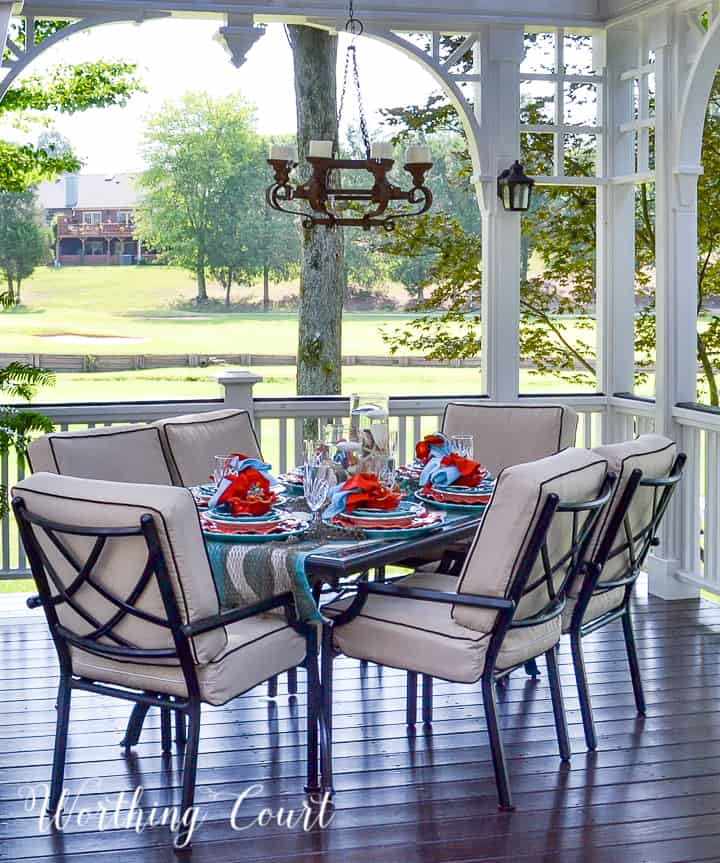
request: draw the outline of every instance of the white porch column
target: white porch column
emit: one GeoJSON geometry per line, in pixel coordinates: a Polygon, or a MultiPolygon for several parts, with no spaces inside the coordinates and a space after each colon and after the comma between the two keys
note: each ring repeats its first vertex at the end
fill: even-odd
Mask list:
{"type": "MultiPolygon", "coordinates": [[[[632,67],[636,59],[636,38],[634,30],[612,28],[603,36],[594,37],[595,71],[600,72],[604,66],[606,82],[600,114],[605,133],[599,155],[598,173],[607,182],[597,187],[597,314],[598,386],[601,391],[611,396],[618,392],[632,392],[634,383],[635,185],[631,182],[617,182],[635,173],[634,137],[632,133],[619,131],[621,124],[632,119],[632,80],[622,81],[620,75],[623,70],[632,67]]],[[[612,442],[623,438],[622,429],[611,407],[603,417],[603,442],[612,442]]]]}
{"type": "Polygon", "coordinates": [[[482,289],[482,358],[484,389],[493,400],[506,401],[517,399],[519,387],[520,257],[521,253],[520,214],[505,211],[497,196],[497,176],[520,156],[520,108],[519,67],[523,57],[523,27],[489,26],[483,30],[479,41],[481,80],[477,88],[475,108],[482,135],[482,149],[480,153],[481,176],[476,178],[482,223],[483,282],[482,289]]]}
{"type": "MultiPolygon", "coordinates": [[[[686,58],[682,56],[682,42],[674,32],[671,12],[667,11],[651,19],[649,47],[655,50],[656,58],[656,291],[657,315],[656,430],[680,442],[681,429],[673,418],[673,408],[679,402],[696,401],[697,356],[696,351],[697,243],[697,167],[676,165],[675,125],[679,117],[680,70],[685,68],[686,58]]],[[[690,549],[683,549],[683,543],[697,542],[697,538],[683,533],[683,503],[690,504],[685,495],[677,494],[667,514],[659,548],[648,562],[650,592],[667,599],[696,596],[700,589],[677,578],[690,549]]]]}

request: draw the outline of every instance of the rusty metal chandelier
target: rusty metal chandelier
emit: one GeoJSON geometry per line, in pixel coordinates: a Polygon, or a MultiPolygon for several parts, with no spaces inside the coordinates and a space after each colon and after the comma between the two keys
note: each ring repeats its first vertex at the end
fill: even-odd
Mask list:
{"type": "Polygon", "coordinates": [[[343,85],[337,120],[340,125],[351,73],[357,97],[361,133],[366,159],[346,159],[338,157],[336,145],[333,141],[310,141],[307,156],[309,179],[305,182],[293,184],[290,176],[298,166],[297,150],[294,146],[275,144],[271,146],[268,162],[274,170],[274,182],[266,189],[267,206],[285,213],[301,216],[303,227],[324,226],[356,226],[368,230],[375,227],[393,230],[397,220],[419,216],[429,210],[433,200],[431,191],[425,184],[426,175],[432,167],[432,155],[429,147],[419,144],[408,146],[405,156],[404,170],[412,177],[412,188],[405,190],[391,182],[388,175],[394,167],[393,146],[389,141],[371,144],[366,123],[360,86],[355,41],[363,32],[363,23],[354,15],[353,0],[350,0],[348,20],[344,30],[354,37],[347,49],[343,85]],[[342,185],[341,171],[356,171],[350,184],[342,185]],[[370,178],[356,179],[361,177],[360,171],[369,174],[370,178]]]}

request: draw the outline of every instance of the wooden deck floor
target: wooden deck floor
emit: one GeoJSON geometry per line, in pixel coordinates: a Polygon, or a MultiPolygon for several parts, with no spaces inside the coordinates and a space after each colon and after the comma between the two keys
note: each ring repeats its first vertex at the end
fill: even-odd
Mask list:
{"type": "MultiPolygon", "coordinates": [[[[345,661],[337,663],[336,710],[336,812],[329,827],[308,832],[271,825],[232,832],[229,815],[238,793],[257,783],[256,795],[239,810],[239,826],[247,826],[262,807],[300,807],[302,803],[304,700],[269,702],[260,689],[204,715],[197,797],[205,820],[198,830],[190,860],[204,863],[269,860],[308,863],[445,863],[452,861],[551,861],[559,863],[720,860],[720,607],[703,601],[665,602],[640,598],[635,619],[649,710],[645,720],[635,718],[631,688],[619,631],[614,625],[587,640],[587,655],[599,736],[598,753],[585,753],[568,649],[563,645],[562,668],[574,755],[571,767],[562,767],[557,756],[550,700],[544,677],[536,684],[515,673],[500,698],[517,812],[498,814],[478,688],[436,683],[436,708],[433,728],[409,738],[404,725],[404,676],[397,671],[345,661]]],[[[87,861],[91,863],[156,863],[175,860],[166,828],[98,831],[97,815],[54,836],[38,832],[37,813],[26,811],[26,786],[48,782],[53,741],[56,668],[54,652],[40,612],[26,612],[17,597],[4,597],[0,606],[0,859],[14,861],[87,861]]],[[[82,794],[82,805],[91,809],[143,785],[145,806],[177,800],[179,759],[160,756],[158,718],[152,715],[136,753],[126,759],[118,745],[130,706],[79,694],[73,706],[66,788],[82,794]]]]}

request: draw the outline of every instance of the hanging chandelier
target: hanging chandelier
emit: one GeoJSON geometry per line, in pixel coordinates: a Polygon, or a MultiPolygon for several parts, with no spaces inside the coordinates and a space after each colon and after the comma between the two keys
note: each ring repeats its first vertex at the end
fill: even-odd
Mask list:
{"type": "Polygon", "coordinates": [[[356,92],[365,159],[339,159],[334,141],[310,141],[308,149],[309,179],[303,183],[293,183],[290,176],[298,166],[297,150],[294,146],[276,144],[271,146],[268,162],[274,170],[274,181],[266,191],[267,204],[275,210],[302,217],[303,227],[325,226],[330,228],[338,226],[353,226],[367,229],[379,227],[392,231],[397,220],[419,216],[428,211],[432,204],[432,192],[425,184],[425,176],[433,166],[430,147],[420,144],[408,146],[405,156],[404,169],[412,178],[413,187],[405,190],[389,181],[388,175],[394,166],[393,145],[389,142],[370,142],[361,93],[355,41],[363,32],[363,23],[354,16],[353,0],[350,0],[348,20],[344,30],[354,37],[346,52],[343,86],[337,120],[339,129],[351,72],[356,92]],[[343,186],[340,171],[366,172],[372,178],[343,186]],[[393,207],[394,202],[405,206],[393,207]]]}

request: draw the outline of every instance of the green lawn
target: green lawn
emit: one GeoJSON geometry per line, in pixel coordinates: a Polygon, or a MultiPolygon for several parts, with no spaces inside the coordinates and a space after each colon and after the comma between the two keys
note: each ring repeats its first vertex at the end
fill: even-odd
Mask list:
{"type": "MultiPolygon", "coordinates": [[[[194,282],[186,272],[174,268],[157,266],[123,267],[88,267],[40,268],[23,286],[23,309],[0,315],[0,352],[75,354],[123,354],[234,353],[295,354],[297,341],[297,317],[295,313],[208,314],[178,311],[176,303],[194,297],[194,282]]],[[[381,329],[410,320],[412,315],[380,313],[346,313],[343,328],[343,354],[386,355],[388,350],[381,336],[381,329]]],[[[274,286],[274,295],[281,296],[298,291],[295,284],[274,286]]],[[[398,285],[389,285],[389,292],[404,301],[407,297],[398,285]]],[[[210,288],[210,294],[220,299],[219,289],[210,288]]],[[[257,298],[260,289],[249,292],[257,298]]]]}

